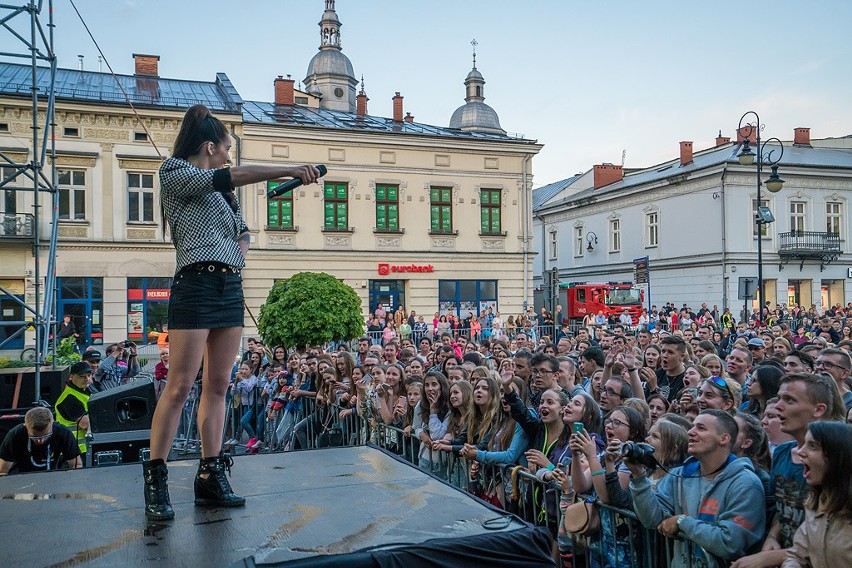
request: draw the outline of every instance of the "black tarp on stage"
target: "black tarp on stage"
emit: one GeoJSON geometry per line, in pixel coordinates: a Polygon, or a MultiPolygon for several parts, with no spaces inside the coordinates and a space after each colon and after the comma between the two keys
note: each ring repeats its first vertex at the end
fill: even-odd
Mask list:
{"type": "Polygon", "coordinates": [[[194,508],[192,484],[198,461],[169,462],[170,492],[177,519],[162,523],[146,523],[143,510],[141,465],[135,464],[80,470],[0,477],[0,566],[186,566],[296,566],[356,568],[370,566],[414,568],[420,566],[552,566],[549,535],[438,480],[375,447],[357,447],[237,457],[231,479],[236,490],[247,497],[247,507],[232,509],[194,508]]]}

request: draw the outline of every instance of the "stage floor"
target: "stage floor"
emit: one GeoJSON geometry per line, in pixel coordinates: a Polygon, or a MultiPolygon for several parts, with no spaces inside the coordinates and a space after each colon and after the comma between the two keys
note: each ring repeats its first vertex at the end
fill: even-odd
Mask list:
{"type": "Polygon", "coordinates": [[[141,465],[135,464],[49,473],[0,477],[0,564],[7,566],[215,566],[268,564],[323,555],[347,553],[372,548],[517,530],[526,526],[515,518],[490,508],[470,496],[373,447],[352,447],[236,457],[231,479],[234,490],[248,498],[246,508],[201,509],[193,505],[193,481],[198,461],[169,462],[170,493],[177,519],[160,523],[147,522],[144,515],[141,465]]]}

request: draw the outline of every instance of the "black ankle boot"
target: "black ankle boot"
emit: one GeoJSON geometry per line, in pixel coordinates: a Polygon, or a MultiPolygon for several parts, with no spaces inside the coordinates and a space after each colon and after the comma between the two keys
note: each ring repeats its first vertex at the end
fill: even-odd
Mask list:
{"type": "Polygon", "coordinates": [[[145,501],[145,515],[150,520],[166,520],[174,518],[174,512],[170,502],[167,483],[168,479],[167,466],[162,458],[143,462],[144,491],[145,501]]]}
{"type": "Polygon", "coordinates": [[[225,468],[230,474],[230,469],[233,464],[232,458],[228,455],[220,455],[215,457],[201,458],[194,485],[195,497],[195,504],[199,506],[222,507],[236,507],[245,505],[245,498],[237,495],[232,490],[225,473],[225,468]],[[205,473],[210,475],[205,478],[200,475],[205,473]]]}

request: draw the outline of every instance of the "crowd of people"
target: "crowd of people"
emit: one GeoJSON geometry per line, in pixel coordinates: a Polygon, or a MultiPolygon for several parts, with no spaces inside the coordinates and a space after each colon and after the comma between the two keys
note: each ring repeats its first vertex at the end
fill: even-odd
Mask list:
{"type": "MultiPolygon", "coordinates": [[[[646,527],[674,540],[673,565],[750,567],[852,565],[852,470],[846,465],[852,457],[851,344],[841,310],[821,315],[806,326],[755,319],[738,323],[721,312],[718,321],[707,309],[708,317],[696,316],[686,328],[671,331],[651,326],[542,327],[486,336],[456,329],[427,327],[424,333],[362,338],[354,349],[313,347],[300,354],[277,347],[268,352],[259,340],[252,341],[233,383],[249,448],[264,448],[263,438],[277,450],[339,444],[366,431],[370,439],[444,478],[463,463],[466,487],[502,506],[505,493],[477,480],[489,464],[521,465],[545,483],[561,488],[563,508],[579,496],[590,496],[602,504],[629,511],[646,527]],[[315,443],[335,425],[339,437],[315,443]]],[[[601,535],[590,543],[597,551],[595,566],[641,566],[624,521],[602,506],[601,535]]],[[[570,552],[571,537],[551,520],[563,552],[570,552]]]]}
{"type": "MultiPolygon", "coordinates": [[[[626,510],[645,527],[673,540],[673,566],[731,566],[735,568],[852,565],[852,342],[842,309],[818,315],[814,321],[755,319],[740,322],[705,307],[701,316],[679,309],[677,329],[640,325],[557,326],[555,317],[508,331],[494,314],[498,327],[421,327],[405,330],[413,313],[374,314],[403,321],[398,335],[364,336],[356,343],[291,350],[253,338],[233,372],[228,401],[234,417],[228,427],[226,447],[258,451],[291,450],[369,440],[405,457],[424,470],[445,478],[459,472],[466,488],[497,505],[509,508],[507,479],[484,475],[495,464],[520,467],[562,494],[556,505],[539,495],[529,496],[541,509],[566,508],[584,497],[600,503],[600,533],[588,542],[592,566],[640,566],[639,543],[633,541],[626,519],[613,511],[626,510]]],[[[36,457],[31,448],[44,445],[58,426],[39,414],[20,428],[0,446],[0,474],[16,463],[22,471],[33,470],[11,450],[27,441],[34,465],[51,461],[51,450],[36,457]]],[[[99,376],[102,388],[134,371],[116,363],[129,358],[133,347],[116,344],[98,373],[94,355],[72,371],[79,391],[99,376]]],[[[564,555],[572,553],[573,537],[550,509],[546,521],[564,555]]],[[[60,430],[67,465],[80,465],[72,437],[60,430]]],[[[159,380],[168,381],[168,351],[164,351],[156,372],[159,380]]],[[[75,416],[79,408],[64,404],[75,416]]]]}

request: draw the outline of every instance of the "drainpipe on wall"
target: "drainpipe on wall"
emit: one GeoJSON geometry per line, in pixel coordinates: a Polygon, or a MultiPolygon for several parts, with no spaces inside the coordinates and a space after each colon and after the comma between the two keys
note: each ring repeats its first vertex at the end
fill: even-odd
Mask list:
{"type": "Polygon", "coordinates": [[[721,262],[723,289],[722,306],[723,312],[728,305],[728,279],[726,275],[727,267],[727,254],[726,217],[727,219],[726,210],[725,179],[728,168],[727,161],[723,167],[723,171],[721,175],[721,190],[720,188],[722,216],[721,217],[722,239],[722,257],[721,262]]]}
{"type": "MultiPolygon", "coordinates": [[[[241,165],[241,138],[236,134],[235,129],[235,125],[232,124],[230,134],[234,139],[236,143],[235,146],[236,149],[235,154],[235,166],[241,165]]],[[[245,198],[246,186],[239,187],[239,200],[241,204],[245,204],[245,198]]],[[[257,212],[255,207],[255,217],[257,217],[257,212]]]]}
{"type": "Polygon", "coordinates": [[[529,203],[528,196],[529,192],[528,187],[528,164],[532,156],[527,155],[523,158],[522,167],[522,185],[523,189],[522,210],[523,219],[521,224],[523,232],[522,247],[523,245],[523,266],[524,296],[523,309],[525,313],[529,305],[529,290],[530,288],[528,262],[529,258],[529,203]]]}

